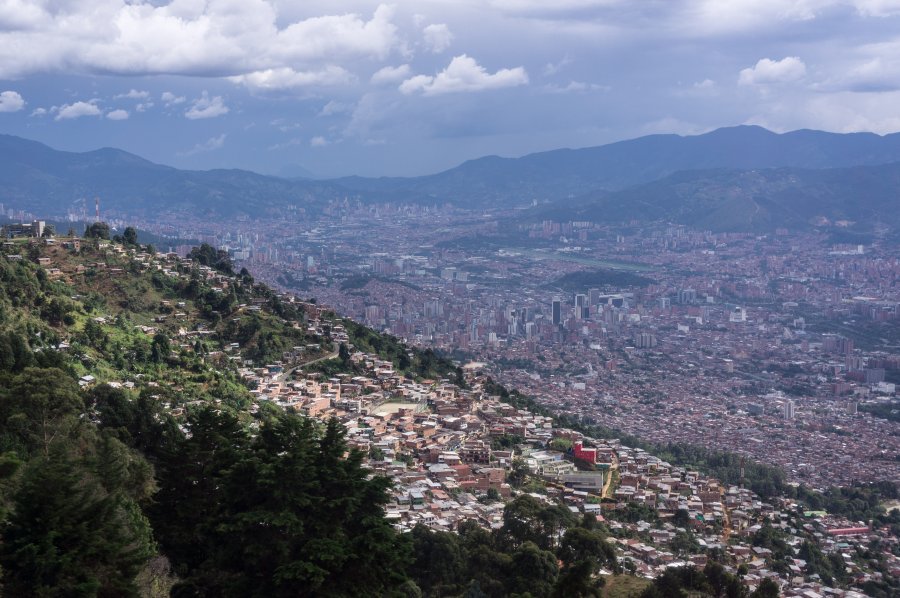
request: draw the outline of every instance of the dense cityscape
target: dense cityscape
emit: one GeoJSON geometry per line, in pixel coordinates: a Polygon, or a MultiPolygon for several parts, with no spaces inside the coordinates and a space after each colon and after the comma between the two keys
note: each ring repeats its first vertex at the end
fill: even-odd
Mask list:
{"type": "Polygon", "coordinates": [[[860,235],[846,230],[846,223],[821,223],[820,230],[766,234],[711,233],[663,223],[615,227],[580,223],[523,223],[499,213],[388,206],[344,206],[306,227],[296,220],[267,222],[255,232],[252,223],[241,223],[240,232],[226,223],[156,226],[156,232],[212,241],[229,250],[237,262],[272,284],[334,307],[340,313],[422,347],[433,347],[462,361],[484,361],[494,377],[564,412],[582,416],[619,431],[663,441],[685,441],[731,450],[782,467],[793,480],[819,487],[863,481],[900,480],[895,384],[900,378],[897,250],[885,234],[860,235]]]}
{"type": "MultiPolygon", "coordinates": [[[[129,334],[137,343],[171,337],[168,359],[213,365],[219,376],[231,366],[249,390],[246,413],[263,420],[273,406],[312,420],[341,423],[349,448],[360,452],[368,470],[391,480],[384,516],[397,532],[419,534],[423,528],[446,533],[474,524],[502,535],[510,533],[509,505],[551,509],[561,504],[567,514],[594,518],[610,532],[611,560],[596,571],[612,585],[627,584],[623,571],[641,580],[662,579],[668,572],[690,566],[705,570],[719,562],[751,592],[771,588],[785,597],[862,596],[862,588],[882,587],[900,572],[896,536],[890,526],[860,520],[858,515],[830,513],[768,488],[763,497],[745,487],[742,461],[740,481],[729,483],[689,467],[675,465],[616,438],[592,437],[558,422],[569,412],[577,412],[578,382],[558,387],[558,396],[573,397],[568,407],[552,401],[549,394],[534,394],[554,415],[517,407],[489,374],[502,369],[471,361],[441,379],[412,377],[409,358],[425,369],[424,353],[409,353],[406,365],[370,349],[384,344],[378,335],[349,320],[337,317],[330,306],[303,300],[288,292],[270,298],[256,297],[235,306],[226,326],[210,327],[200,298],[144,302],[148,313],[95,310],[91,319],[101,334],[120,335],[124,323],[137,323],[129,334]],[[275,320],[307,341],[280,353],[260,354],[259,338],[243,336],[250,323],[275,320]],[[283,319],[288,305],[297,319],[283,319]]],[[[134,303],[126,276],[147,277],[156,289],[199,287],[199,297],[242,293],[247,277],[196,262],[207,254],[194,250],[189,257],[101,241],[93,250],[89,240],[48,235],[36,245],[46,226],[39,222],[4,229],[13,239],[5,243],[4,263],[15,264],[27,253],[49,279],[78,288],[89,280],[100,289],[112,289],[119,305],[134,303]]],[[[51,349],[91,364],[77,382],[85,393],[164,392],[176,370],[114,370],[97,358],[87,359],[92,341],[81,332],[51,349]]],[[[160,416],[185,425],[197,425],[190,414],[205,403],[180,389],[160,403],[160,416]]],[[[797,408],[780,394],[782,421],[799,419],[797,408]]],[[[221,409],[236,399],[208,397],[221,409]]],[[[623,595],[647,588],[649,581],[640,581],[623,595]]],[[[687,447],[697,439],[672,435],[687,447]]],[[[662,429],[660,421],[647,419],[645,425],[662,429]]],[[[590,306],[579,320],[590,321],[590,306]]],[[[758,434],[772,433],[761,423],[758,434]]]]}

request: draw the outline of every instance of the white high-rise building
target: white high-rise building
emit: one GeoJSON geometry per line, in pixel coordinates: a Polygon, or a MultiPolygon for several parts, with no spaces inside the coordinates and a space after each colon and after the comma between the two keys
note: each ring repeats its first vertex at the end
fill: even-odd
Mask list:
{"type": "Polygon", "coordinates": [[[794,419],[795,415],[795,404],[793,400],[787,400],[784,405],[784,420],[790,420],[794,419]]]}

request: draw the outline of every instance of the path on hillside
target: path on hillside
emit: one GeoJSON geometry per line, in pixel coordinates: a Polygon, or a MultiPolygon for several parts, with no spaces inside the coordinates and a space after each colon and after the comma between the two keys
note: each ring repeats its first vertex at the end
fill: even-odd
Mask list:
{"type": "Polygon", "coordinates": [[[298,370],[316,363],[327,360],[337,358],[339,354],[339,343],[335,341],[333,344],[333,351],[326,355],[297,365],[279,374],[274,377],[275,381],[280,382],[286,380],[298,370]]]}
{"type": "Polygon", "coordinates": [[[601,498],[610,498],[610,494],[613,477],[613,472],[618,470],[618,458],[614,453],[613,455],[610,467],[604,487],[601,493],[601,498]]]}

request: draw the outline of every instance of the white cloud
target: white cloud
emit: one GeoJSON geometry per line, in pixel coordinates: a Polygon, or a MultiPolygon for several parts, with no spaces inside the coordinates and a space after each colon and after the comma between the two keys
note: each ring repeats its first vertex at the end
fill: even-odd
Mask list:
{"type": "Polygon", "coordinates": [[[856,0],[855,3],[858,12],[864,16],[877,17],[885,17],[894,16],[900,13],[900,0],[856,0]]]}
{"type": "Polygon", "coordinates": [[[71,104],[64,105],[55,110],[56,112],[55,120],[59,121],[61,120],[74,119],[86,116],[97,116],[101,114],[101,110],[96,104],[96,100],[92,100],[88,102],[78,101],[71,104]]]}
{"type": "Polygon", "coordinates": [[[709,131],[711,128],[685,121],[669,116],[661,119],[646,123],[639,129],[639,134],[644,135],[657,134],[698,135],[709,131]]]}
{"type": "Polygon", "coordinates": [[[804,77],[806,73],[806,66],[799,57],[787,57],[779,61],[764,58],[759,60],[754,67],[746,68],[741,71],[738,79],[739,85],[762,85],[794,82],[804,77]]]}
{"type": "Polygon", "coordinates": [[[578,81],[572,81],[563,87],[555,84],[547,84],[543,89],[550,93],[572,93],[592,91],[609,91],[611,87],[603,85],[578,81]]]}
{"type": "Polygon", "coordinates": [[[830,0],[792,0],[788,2],[781,0],[697,0],[687,3],[685,8],[679,16],[685,24],[692,22],[697,33],[702,34],[732,34],[760,28],[771,27],[783,22],[809,21],[815,19],[821,11],[834,2],[830,0]]]}
{"type": "Polygon", "coordinates": [[[161,94],[160,99],[164,103],[166,107],[179,104],[186,102],[186,98],[183,96],[176,96],[173,92],[166,91],[161,94]]]}
{"type": "Polygon", "coordinates": [[[341,57],[367,57],[386,58],[399,42],[396,33],[396,27],[391,22],[394,12],[392,6],[380,5],[375,11],[371,20],[365,21],[357,14],[315,17],[295,23],[278,32],[271,49],[272,54],[290,62],[329,59],[341,57]]]}
{"type": "Polygon", "coordinates": [[[273,151],[281,150],[297,146],[302,145],[304,140],[301,138],[296,137],[288,140],[284,142],[271,145],[266,150],[273,151]]]}
{"type": "Polygon", "coordinates": [[[573,62],[571,58],[566,54],[559,62],[555,63],[549,63],[545,65],[542,72],[544,76],[551,76],[556,74],[564,68],[569,65],[573,62]]]}
{"type": "Polygon", "coordinates": [[[832,66],[826,79],[817,82],[811,87],[817,91],[850,91],[866,93],[892,91],[900,89],[900,39],[887,42],[869,44],[854,48],[853,56],[841,64],[832,66]]]}
{"type": "Polygon", "coordinates": [[[680,82],[678,87],[671,92],[676,97],[682,98],[699,99],[708,99],[720,95],[722,91],[714,80],[707,78],[688,85],[682,85],[680,82]]]}
{"type": "Polygon", "coordinates": [[[318,116],[332,116],[332,115],[344,113],[352,111],[354,105],[331,100],[325,105],[319,113],[318,116]]]}
{"type": "Polygon", "coordinates": [[[16,78],[36,73],[97,73],[119,75],[175,74],[179,75],[230,76],[286,67],[316,68],[322,64],[365,58],[383,59],[402,44],[393,21],[394,10],[388,6],[379,6],[369,19],[359,14],[328,14],[300,19],[283,19],[273,0],[173,0],[162,2],[123,0],[87,0],[59,2],[23,2],[19,0],[4,0],[0,5],[0,79],[16,78]]]}
{"type": "Polygon", "coordinates": [[[113,99],[132,99],[143,100],[149,98],[150,93],[146,91],[140,91],[132,88],[129,92],[121,94],[115,95],[113,99]]]}
{"type": "Polygon", "coordinates": [[[491,4],[503,11],[518,14],[534,13],[541,15],[548,12],[563,11],[568,12],[589,9],[613,7],[622,4],[623,0],[556,0],[549,2],[542,0],[491,0],[491,4]]]}
{"type": "Polygon", "coordinates": [[[40,107],[35,109],[34,109],[30,115],[30,116],[35,117],[41,117],[47,114],[48,111],[44,108],[40,107]]]}
{"type": "Polygon", "coordinates": [[[207,92],[204,90],[201,97],[195,100],[192,105],[185,113],[185,117],[192,120],[217,117],[225,114],[229,112],[229,108],[225,105],[221,96],[209,97],[207,92]]]}
{"type": "Polygon", "coordinates": [[[430,24],[423,29],[423,37],[426,45],[431,52],[436,53],[440,53],[449,48],[454,37],[447,24],[430,24]]]}
{"type": "Polygon", "coordinates": [[[125,120],[129,118],[129,112],[123,109],[116,109],[107,113],[106,116],[107,119],[119,121],[120,120],[125,120]]]}
{"type": "Polygon", "coordinates": [[[303,128],[301,123],[288,121],[282,118],[278,118],[271,121],[269,124],[273,126],[278,128],[282,132],[286,132],[295,130],[303,128]]]}
{"type": "Polygon", "coordinates": [[[15,112],[23,109],[26,103],[22,96],[17,91],[4,91],[0,93],[0,112],[15,112]]]}
{"type": "Polygon", "coordinates": [[[405,79],[409,74],[411,70],[409,64],[403,64],[398,66],[386,66],[375,72],[370,79],[371,83],[377,85],[392,83],[405,79]]]}
{"type": "Polygon", "coordinates": [[[229,78],[232,82],[241,84],[248,88],[263,91],[269,91],[293,89],[308,87],[332,86],[348,84],[354,82],[354,76],[346,70],[338,66],[330,65],[320,70],[304,72],[299,72],[287,67],[258,71],[229,78]]]}
{"type": "Polygon", "coordinates": [[[313,147],[323,147],[329,144],[326,138],[321,136],[314,136],[310,141],[310,145],[313,147]]]}
{"type": "Polygon", "coordinates": [[[453,58],[449,65],[435,76],[418,75],[404,81],[399,87],[400,91],[406,94],[414,93],[420,91],[425,95],[437,95],[446,93],[479,91],[517,86],[527,84],[529,79],[524,68],[501,69],[493,74],[489,73],[472,58],[464,54],[453,58]]]}
{"type": "Polygon", "coordinates": [[[28,30],[40,26],[45,17],[45,13],[42,7],[37,3],[31,2],[28,0],[6,0],[0,4],[0,29],[4,29],[13,31],[18,30],[28,30]]]}
{"type": "Polygon", "coordinates": [[[204,142],[199,143],[189,150],[183,152],[179,152],[179,156],[190,156],[201,153],[204,153],[217,150],[223,147],[227,136],[224,133],[216,137],[213,137],[204,142]]]}
{"type": "Polygon", "coordinates": [[[788,97],[759,107],[764,110],[746,120],[747,124],[757,124],[778,132],[807,128],[845,133],[867,131],[883,134],[893,133],[900,130],[900,118],[895,107],[900,103],[900,91],[892,91],[880,93],[859,93],[847,91],[832,93],[819,93],[804,97],[788,97]]]}

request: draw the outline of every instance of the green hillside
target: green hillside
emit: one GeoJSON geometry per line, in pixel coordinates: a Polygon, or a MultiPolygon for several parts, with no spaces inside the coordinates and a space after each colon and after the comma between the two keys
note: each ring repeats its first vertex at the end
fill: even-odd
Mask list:
{"type": "Polygon", "coordinates": [[[602,567],[619,571],[604,528],[576,518],[566,509],[522,496],[505,507],[503,527],[490,532],[473,523],[454,535],[418,526],[412,534],[397,534],[384,515],[390,482],[363,467],[364,455],[347,449],[342,424],[302,417],[269,403],[254,403],[240,369],[277,366],[296,344],[304,347],[302,360],[353,373],[349,351],[375,352],[411,379],[459,376],[454,364],[432,353],[418,351],[316,307],[277,295],[244,272],[235,274],[225,255],[203,245],[188,259],[148,253],[143,247],[100,240],[58,239],[51,245],[7,242],[0,257],[0,579],[7,596],[316,596],[595,595],[602,580],[594,575],[602,567]],[[339,334],[345,335],[337,358],[327,360],[339,334]]]}

